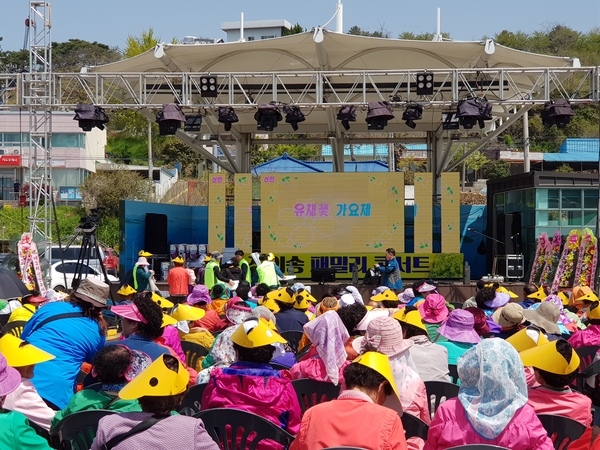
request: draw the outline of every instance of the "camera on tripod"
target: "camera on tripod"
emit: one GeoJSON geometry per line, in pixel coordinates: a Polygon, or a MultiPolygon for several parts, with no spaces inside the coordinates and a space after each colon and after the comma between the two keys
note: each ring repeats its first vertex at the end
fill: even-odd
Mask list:
{"type": "Polygon", "coordinates": [[[91,214],[87,217],[81,218],[79,225],[75,229],[75,233],[83,233],[90,234],[96,231],[101,219],[101,214],[104,209],[105,208],[100,207],[90,210],[91,214]]]}

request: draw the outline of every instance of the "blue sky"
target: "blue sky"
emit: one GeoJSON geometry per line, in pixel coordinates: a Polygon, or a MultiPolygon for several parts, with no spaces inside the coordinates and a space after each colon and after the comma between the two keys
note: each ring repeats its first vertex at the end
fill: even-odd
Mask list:
{"type": "MultiPolygon", "coordinates": [[[[52,5],[52,40],[61,43],[73,37],[123,48],[128,35],[138,36],[152,26],[156,35],[165,41],[189,35],[201,37],[224,38],[226,34],[219,29],[222,22],[239,20],[240,12],[244,12],[246,20],[285,19],[309,29],[327,22],[335,12],[336,0],[204,0],[200,1],[180,0],[163,1],[153,0],[101,0],[93,2],[89,0],[53,0],[52,5]]],[[[562,24],[584,33],[600,25],[600,0],[507,0],[492,2],[481,0],[369,0],[344,0],[344,32],[354,25],[372,31],[386,28],[394,38],[403,30],[418,33],[436,31],[436,7],[442,8],[442,31],[450,33],[454,40],[478,40],[484,36],[491,36],[503,30],[531,32],[535,30],[543,30],[555,24],[562,24]]],[[[0,36],[4,37],[0,45],[3,50],[19,50],[23,44],[25,28],[24,21],[28,14],[29,0],[2,0],[3,4],[0,15],[0,36]]]]}

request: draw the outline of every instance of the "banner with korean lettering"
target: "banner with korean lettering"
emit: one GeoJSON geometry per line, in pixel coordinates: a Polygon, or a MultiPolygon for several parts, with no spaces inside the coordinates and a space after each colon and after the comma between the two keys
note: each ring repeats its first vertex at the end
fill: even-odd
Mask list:
{"type": "Polygon", "coordinates": [[[248,254],[252,253],[252,175],[239,173],[235,175],[235,198],[234,202],[235,210],[235,247],[242,250],[248,254]]]}
{"type": "Polygon", "coordinates": [[[444,172],[441,176],[441,248],[442,252],[453,253],[460,253],[460,181],[458,172],[444,172]]]}
{"type": "MultiPolygon", "coordinates": [[[[291,261],[297,279],[302,280],[310,279],[312,269],[334,269],[336,273],[336,280],[348,280],[352,278],[353,267],[355,264],[360,282],[375,263],[385,264],[385,251],[378,254],[361,254],[348,252],[344,253],[326,254],[320,252],[312,254],[296,253],[276,254],[276,263],[286,274],[291,261]]],[[[459,253],[450,254],[444,253],[437,254],[413,253],[397,253],[396,255],[403,279],[460,279],[463,275],[464,256],[459,253]]]]}
{"type": "Polygon", "coordinates": [[[433,250],[433,173],[417,172],[414,176],[414,249],[415,253],[431,253],[433,250]]]}
{"type": "Polygon", "coordinates": [[[404,189],[403,178],[400,173],[361,173],[301,174],[270,173],[261,175],[261,247],[263,251],[283,254],[292,252],[313,253],[334,252],[338,251],[383,253],[386,247],[404,248],[404,189]]]}
{"type": "Polygon", "coordinates": [[[226,192],[226,175],[216,174],[210,174],[208,206],[209,206],[208,223],[208,250],[221,252],[225,246],[225,242],[226,200],[225,196],[226,192]]]}

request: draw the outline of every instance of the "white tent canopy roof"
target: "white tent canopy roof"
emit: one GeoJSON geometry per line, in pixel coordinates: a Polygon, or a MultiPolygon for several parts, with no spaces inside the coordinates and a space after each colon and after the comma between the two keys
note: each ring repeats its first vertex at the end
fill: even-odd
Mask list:
{"type": "Polygon", "coordinates": [[[87,72],[195,72],[199,73],[216,72],[267,72],[321,70],[423,70],[483,67],[493,68],[538,67],[578,67],[578,60],[566,57],[557,57],[523,52],[489,42],[440,42],[403,40],[367,37],[336,33],[320,29],[314,31],[278,38],[255,41],[198,45],[162,44],[155,49],[132,58],[110,64],[89,68],[87,72]],[[486,52],[490,47],[494,50],[486,52]]]}

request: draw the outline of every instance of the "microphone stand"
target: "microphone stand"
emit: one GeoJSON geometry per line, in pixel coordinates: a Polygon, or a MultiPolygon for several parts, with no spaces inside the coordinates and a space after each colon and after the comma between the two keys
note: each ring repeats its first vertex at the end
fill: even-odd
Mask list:
{"type": "MultiPolygon", "coordinates": [[[[467,228],[467,231],[473,232],[477,234],[487,238],[495,242],[500,244],[505,245],[505,242],[504,242],[477,230],[472,228],[467,228]]],[[[492,275],[494,276],[498,275],[496,274],[497,256],[494,256],[492,268],[492,275]]]]}

